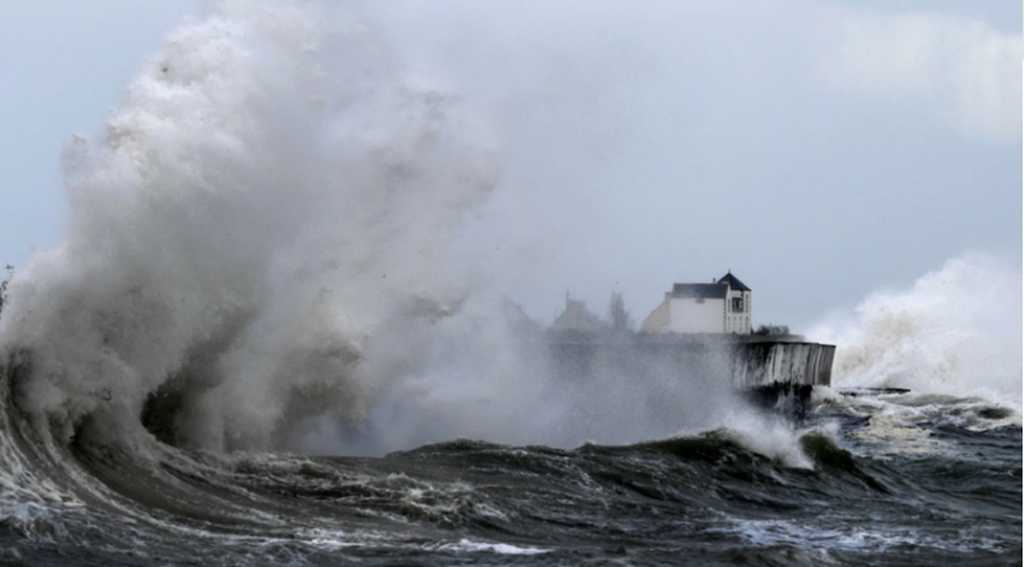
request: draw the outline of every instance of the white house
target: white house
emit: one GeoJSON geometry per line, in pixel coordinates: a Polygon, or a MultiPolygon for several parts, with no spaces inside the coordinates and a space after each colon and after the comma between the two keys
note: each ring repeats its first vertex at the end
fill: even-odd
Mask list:
{"type": "Polygon", "coordinates": [[[645,320],[642,326],[643,332],[655,334],[668,333],[722,333],[751,334],[751,289],[729,272],[723,277],[712,283],[675,283],[671,291],[666,292],[664,300],[645,320]]]}

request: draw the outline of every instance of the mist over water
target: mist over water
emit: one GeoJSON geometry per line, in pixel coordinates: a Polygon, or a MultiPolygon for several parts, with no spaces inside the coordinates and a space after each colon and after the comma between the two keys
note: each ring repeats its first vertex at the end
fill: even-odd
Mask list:
{"type": "Polygon", "coordinates": [[[258,7],[228,3],[205,21],[177,30],[131,85],[125,101],[97,139],[72,141],[64,159],[71,211],[67,238],[62,247],[33,259],[13,284],[1,331],[5,348],[31,351],[35,371],[23,399],[35,411],[59,414],[68,424],[91,412],[139,416],[146,398],[163,385],[175,381],[188,409],[173,426],[189,445],[218,449],[275,446],[283,423],[310,412],[355,421],[367,416],[369,395],[383,381],[423,362],[413,343],[417,328],[457,312],[468,296],[471,279],[448,256],[448,246],[463,216],[488,196],[496,182],[494,160],[451,94],[412,81],[387,49],[354,23],[328,28],[321,23],[334,20],[308,6],[258,7]]]}
{"type": "Polygon", "coordinates": [[[28,353],[32,378],[17,384],[19,407],[61,424],[67,440],[88,416],[91,434],[118,440],[144,434],[141,425],[176,446],[214,450],[285,449],[323,453],[376,453],[459,437],[573,447],[585,441],[632,442],[721,422],[738,404],[719,377],[696,372],[682,380],[669,368],[648,368],[644,376],[620,376],[611,364],[583,380],[568,381],[552,370],[547,349],[519,309],[485,285],[489,277],[455,246],[468,217],[500,189],[500,154],[481,122],[450,89],[414,68],[356,19],[325,6],[224,4],[207,19],[176,30],[138,76],[100,136],[70,141],[63,159],[70,214],[65,242],[18,271],[0,326],[0,343],[7,354],[28,353]]]}
{"type": "MultiPolygon", "coordinates": [[[[176,446],[214,450],[283,449],[314,453],[373,454],[459,437],[518,444],[624,443],[725,426],[754,432],[765,425],[727,388],[723,369],[701,368],[680,377],[678,369],[644,366],[637,351],[616,351],[636,364],[602,364],[583,380],[558,374],[537,326],[495,288],[478,251],[464,245],[466,227],[497,192],[515,190],[502,184],[502,152],[479,114],[421,60],[413,67],[404,53],[352,13],[316,4],[261,6],[225,2],[206,19],[177,29],[141,72],[99,136],[71,140],[63,158],[70,215],[65,242],[18,271],[0,326],[0,344],[9,356],[26,351],[32,358],[32,377],[18,385],[18,405],[62,425],[65,440],[87,416],[111,439],[149,432],[176,446]],[[623,375],[625,367],[643,368],[637,375],[623,375]]],[[[1018,320],[1020,276],[989,257],[952,259],[940,272],[923,277],[909,293],[872,295],[852,314],[834,316],[811,331],[811,338],[839,344],[835,385],[897,385],[952,394],[983,393],[1020,401],[1018,320]]]]}

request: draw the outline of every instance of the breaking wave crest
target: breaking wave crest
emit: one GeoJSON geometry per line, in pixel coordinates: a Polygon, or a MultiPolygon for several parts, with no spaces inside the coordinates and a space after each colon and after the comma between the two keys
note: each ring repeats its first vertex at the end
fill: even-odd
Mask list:
{"type": "Polygon", "coordinates": [[[833,376],[833,387],[904,387],[921,394],[940,394],[962,397],[978,396],[1015,408],[1021,405],[1021,272],[998,258],[979,254],[972,254],[949,260],[940,270],[921,276],[909,290],[874,293],[849,313],[835,313],[807,333],[814,339],[841,345],[837,350],[833,376]]]}
{"type": "Polygon", "coordinates": [[[425,368],[436,353],[418,344],[426,329],[464,309],[471,280],[450,257],[449,246],[463,217],[486,198],[496,183],[495,168],[481,130],[461,110],[457,98],[404,72],[397,58],[358,25],[330,27],[312,5],[226,3],[212,17],[174,32],[129,88],[126,99],[98,139],[75,138],[63,156],[71,219],[63,246],[34,258],[15,278],[0,326],[0,346],[9,356],[30,356],[32,377],[17,384],[16,400],[23,410],[47,416],[63,426],[65,440],[86,416],[130,425],[149,409],[153,427],[181,446],[218,449],[286,447],[300,420],[325,415],[346,424],[366,416],[369,398],[385,378],[406,376],[408,367],[425,368]]]}

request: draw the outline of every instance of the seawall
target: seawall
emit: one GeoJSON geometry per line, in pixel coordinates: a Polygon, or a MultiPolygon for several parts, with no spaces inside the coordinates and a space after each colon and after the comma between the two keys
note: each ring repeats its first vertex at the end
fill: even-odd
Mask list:
{"type": "Polygon", "coordinates": [[[754,388],[786,383],[797,385],[818,386],[829,386],[831,382],[831,370],[836,346],[803,341],[765,340],[763,341],[739,341],[734,346],[731,376],[733,384],[742,388],[754,388]]]}
{"type": "Polygon", "coordinates": [[[835,346],[805,341],[802,337],[792,335],[776,337],[725,335],[640,335],[598,336],[569,333],[553,333],[546,339],[557,372],[568,380],[585,380],[599,372],[614,372],[630,380],[641,380],[653,373],[676,375],[681,379],[695,375],[730,382],[734,387],[745,390],[769,389],[776,391],[782,388],[809,391],[810,387],[830,385],[835,346]]]}

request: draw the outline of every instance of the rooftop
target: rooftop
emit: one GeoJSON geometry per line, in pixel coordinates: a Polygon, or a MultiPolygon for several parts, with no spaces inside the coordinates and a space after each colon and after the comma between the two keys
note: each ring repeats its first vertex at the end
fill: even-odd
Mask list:
{"type": "Polygon", "coordinates": [[[751,288],[750,288],[737,278],[729,271],[727,274],[718,280],[718,284],[723,284],[727,283],[731,288],[735,290],[746,291],[751,291],[751,288]]]}
{"type": "Polygon", "coordinates": [[[691,284],[683,283],[674,283],[671,296],[679,298],[702,298],[706,299],[719,298],[725,298],[727,288],[724,284],[718,283],[695,283],[691,284]]]}
{"type": "Polygon", "coordinates": [[[730,272],[729,272],[714,283],[673,283],[672,296],[679,298],[692,298],[715,299],[725,298],[727,287],[740,291],[750,291],[752,290],[730,272]]]}

